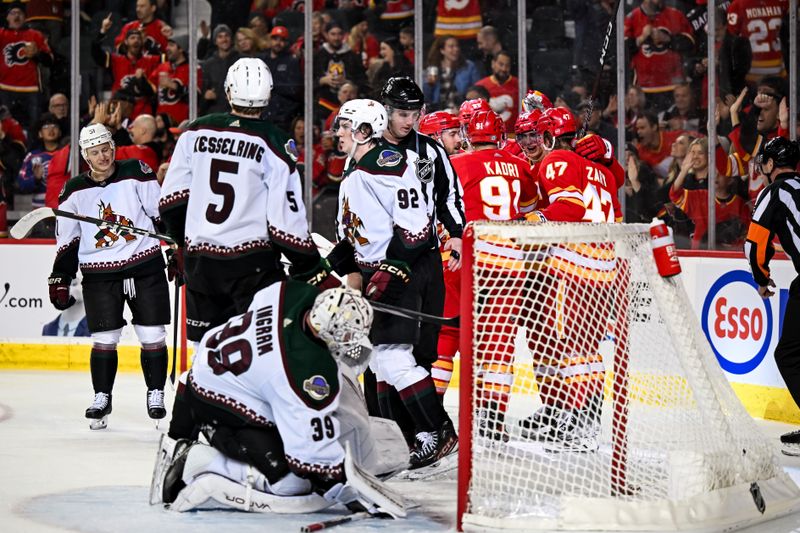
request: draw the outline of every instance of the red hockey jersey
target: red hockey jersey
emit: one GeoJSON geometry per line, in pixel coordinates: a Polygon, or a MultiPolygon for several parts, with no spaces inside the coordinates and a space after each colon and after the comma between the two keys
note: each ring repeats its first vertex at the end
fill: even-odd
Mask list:
{"type": "MultiPolygon", "coordinates": [[[[156,89],[158,97],[158,104],[156,113],[168,113],[177,125],[189,117],[188,96],[189,72],[189,62],[184,62],[176,66],[171,63],[162,63],[149,74],[150,81],[156,89]],[[159,86],[159,77],[163,71],[170,80],[177,81],[179,87],[175,90],[159,86]]],[[[197,74],[197,84],[198,90],[202,85],[202,78],[201,71],[198,67],[197,74]]]]}
{"type": "Polygon", "coordinates": [[[518,110],[520,99],[518,77],[510,76],[504,84],[499,84],[494,76],[488,76],[476,82],[476,85],[484,87],[488,90],[490,97],[489,103],[493,110],[503,119],[506,133],[513,133],[515,124],[518,114],[518,110]]]}
{"type": "Polygon", "coordinates": [[[464,191],[462,197],[465,208],[465,215],[468,222],[476,220],[511,220],[519,218],[520,214],[534,210],[538,196],[534,177],[531,173],[529,163],[498,148],[458,154],[452,157],[451,161],[464,191]]]}
{"type": "Polygon", "coordinates": [[[132,29],[137,29],[141,31],[143,35],[143,49],[145,54],[158,56],[166,52],[168,38],[164,35],[162,30],[167,25],[161,19],[154,19],[149,24],[143,24],[137,19],[126,24],[115,38],[114,43],[115,48],[118,50],[124,41],[128,31],[132,29]]]}
{"type": "Polygon", "coordinates": [[[482,25],[481,8],[479,0],[438,0],[437,14],[436,18],[434,34],[436,37],[450,35],[460,39],[472,39],[476,37],[482,25]]]}
{"type": "Polygon", "coordinates": [[[40,51],[51,55],[51,51],[44,37],[40,32],[30,29],[13,30],[9,29],[0,29],[0,49],[2,53],[2,62],[0,62],[0,89],[15,92],[39,92],[41,88],[37,62],[24,55],[25,42],[34,42],[40,51]]]}
{"type": "Polygon", "coordinates": [[[755,79],[770,75],[783,75],[784,69],[780,38],[780,34],[783,16],[788,12],[788,2],[784,0],[734,0],[728,8],[727,17],[727,29],[730,34],[746,38],[750,41],[752,52],[752,60],[749,76],[755,79]]]}

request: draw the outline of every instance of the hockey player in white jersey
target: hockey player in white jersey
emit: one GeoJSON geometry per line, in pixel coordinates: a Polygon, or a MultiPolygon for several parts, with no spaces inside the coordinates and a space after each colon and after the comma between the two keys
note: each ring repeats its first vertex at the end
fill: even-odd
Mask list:
{"type": "Polygon", "coordinates": [[[310,237],[299,175],[296,169],[296,155],[288,136],[268,122],[259,118],[268,104],[273,83],[271,74],[264,62],[256,58],[241,58],[229,68],[224,87],[233,112],[207,115],[190,124],[178,141],[162,187],[160,210],[167,232],[180,245],[175,262],[182,262],[185,253],[185,274],[187,285],[187,337],[196,343],[207,330],[244,311],[255,293],[261,288],[286,277],[279,258],[283,253],[292,264],[292,277],[327,288],[338,284],[319,254],[310,237]]]}
{"type": "MultiPolygon", "coordinates": [[[[112,390],[117,369],[117,345],[124,325],[123,308],[126,302],[131,311],[134,328],[141,344],[141,362],[147,389],[147,407],[150,418],[159,419],[165,416],[163,392],[167,371],[167,357],[165,324],[169,323],[169,295],[160,243],[156,239],[60,217],[56,227],[57,251],[52,273],[48,280],[50,300],[58,310],[68,309],[75,301],[68,291],[79,267],[83,275],[83,292],[87,321],[93,342],[90,359],[91,374],[95,394],[94,403],[85,411],[93,429],[106,428],[106,418],[112,409],[112,390]]],[[[115,146],[110,132],[101,124],[93,124],[81,129],[79,141],[81,154],[91,169],[67,181],[59,199],[59,209],[153,231],[159,221],[158,204],[160,188],[153,170],[145,163],[136,159],[114,161],[115,146]]]]}
{"type": "Polygon", "coordinates": [[[406,466],[404,438],[395,424],[380,426],[380,435],[372,435],[355,376],[368,362],[371,347],[367,336],[372,322],[372,308],[356,289],[336,288],[321,292],[306,283],[287,281],[274,284],[257,292],[245,313],[206,333],[174,407],[167,445],[162,440],[162,452],[172,447],[172,438],[181,444],[171,455],[175,458],[163,477],[155,474],[151,503],[162,501],[179,511],[210,507],[228,506],[241,510],[267,512],[312,512],[337,503],[369,509],[376,505],[401,515],[404,511],[385,499],[391,492],[375,494],[362,486],[364,472],[346,468],[345,442],[349,442],[350,454],[364,468],[375,473],[388,473],[406,466]],[[194,439],[197,425],[205,425],[204,433],[211,445],[191,444],[187,452],[182,439],[194,439]],[[375,437],[393,437],[394,445],[376,447],[375,437]]]}
{"type": "MultiPolygon", "coordinates": [[[[415,154],[394,148],[381,140],[388,121],[384,107],[377,101],[362,99],[347,102],[340,108],[334,127],[340,150],[350,155],[352,162],[340,186],[337,237],[352,242],[362,275],[365,295],[373,300],[420,311],[432,279],[441,275],[441,266],[437,244],[420,182],[415,173],[415,154]]],[[[400,424],[412,449],[410,461],[412,469],[430,465],[456,449],[457,441],[451,420],[437,398],[430,372],[414,358],[414,345],[420,341],[420,322],[377,313],[371,336],[376,351],[370,366],[376,377],[379,413],[384,417],[397,420],[399,415],[389,403],[388,389],[395,388],[402,402],[399,407],[412,422],[412,433],[400,424]]]]}

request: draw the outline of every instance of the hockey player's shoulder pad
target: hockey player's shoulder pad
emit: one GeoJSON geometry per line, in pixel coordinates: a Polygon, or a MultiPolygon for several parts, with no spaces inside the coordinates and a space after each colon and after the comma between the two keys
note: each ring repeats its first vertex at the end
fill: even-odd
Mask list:
{"type": "Polygon", "coordinates": [[[380,143],[374,147],[358,161],[355,169],[364,171],[370,174],[377,175],[383,175],[402,176],[408,165],[407,159],[403,151],[396,148],[385,143],[380,143]]]}
{"type": "Polygon", "coordinates": [[[137,159],[125,159],[116,161],[117,169],[117,174],[120,179],[133,178],[140,181],[157,180],[156,175],[153,169],[145,162],[137,159]]]}
{"type": "Polygon", "coordinates": [[[64,202],[72,194],[81,190],[92,188],[97,184],[89,177],[88,173],[83,173],[79,175],[69,179],[64,185],[59,195],[59,204],[64,202]]]}
{"type": "Polygon", "coordinates": [[[325,346],[311,341],[302,330],[306,311],[310,309],[320,291],[307,283],[291,280],[284,283],[282,301],[282,315],[273,317],[281,320],[281,352],[287,377],[294,392],[305,405],[316,410],[325,409],[337,396],[339,392],[338,364],[325,346]]]}

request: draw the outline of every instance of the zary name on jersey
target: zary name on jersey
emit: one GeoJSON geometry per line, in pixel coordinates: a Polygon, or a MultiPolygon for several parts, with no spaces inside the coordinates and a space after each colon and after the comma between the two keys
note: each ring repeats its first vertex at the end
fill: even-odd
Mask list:
{"type": "Polygon", "coordinates": [[[256,314],[256,339],[259,356],[273,351],[273,341],[274,337],[273,332],[273,305],[259,308],[256,314]]]}
{"type": "Polygon", "coordinates": [[[238,140],[230,138],[219,138],[202,135],[197,137],[194,144],[194,152],[216,153],[252,159],[260,163],[265,150],[264,147],[252,142],[244,140],[238,140]]]}
{"type": "Polygon", "coordinates": [[[496,175],[501,175],[519,178],[519,172],[517,167],[515,164],[495,161],[496,162],[483,162],[487,176],[496,175]]]}
{"type": "Polygon", "coordinates": [[[606,177],[604,173],[599,169],[595,168],[591,166],[587,166],[587,180],[593,182],[600,183],[603,188],[607,188],[606,177]]]}

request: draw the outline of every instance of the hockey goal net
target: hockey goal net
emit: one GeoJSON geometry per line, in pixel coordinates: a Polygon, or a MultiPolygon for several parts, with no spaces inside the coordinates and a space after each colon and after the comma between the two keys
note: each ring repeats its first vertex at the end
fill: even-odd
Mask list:
{"type": "Polygon", "coordinates": [[[486,529],[621,531],[685,530],[716,531],[744,526],[793,511],[800,501],[800,490],[780,467],[775,450],[742,407],[713,356],[678,277],[664,279],[657,273],[646,225],[543,224],[474,223],[465,234],[462,276],[459,485],[459,528],[486,529]]]}

